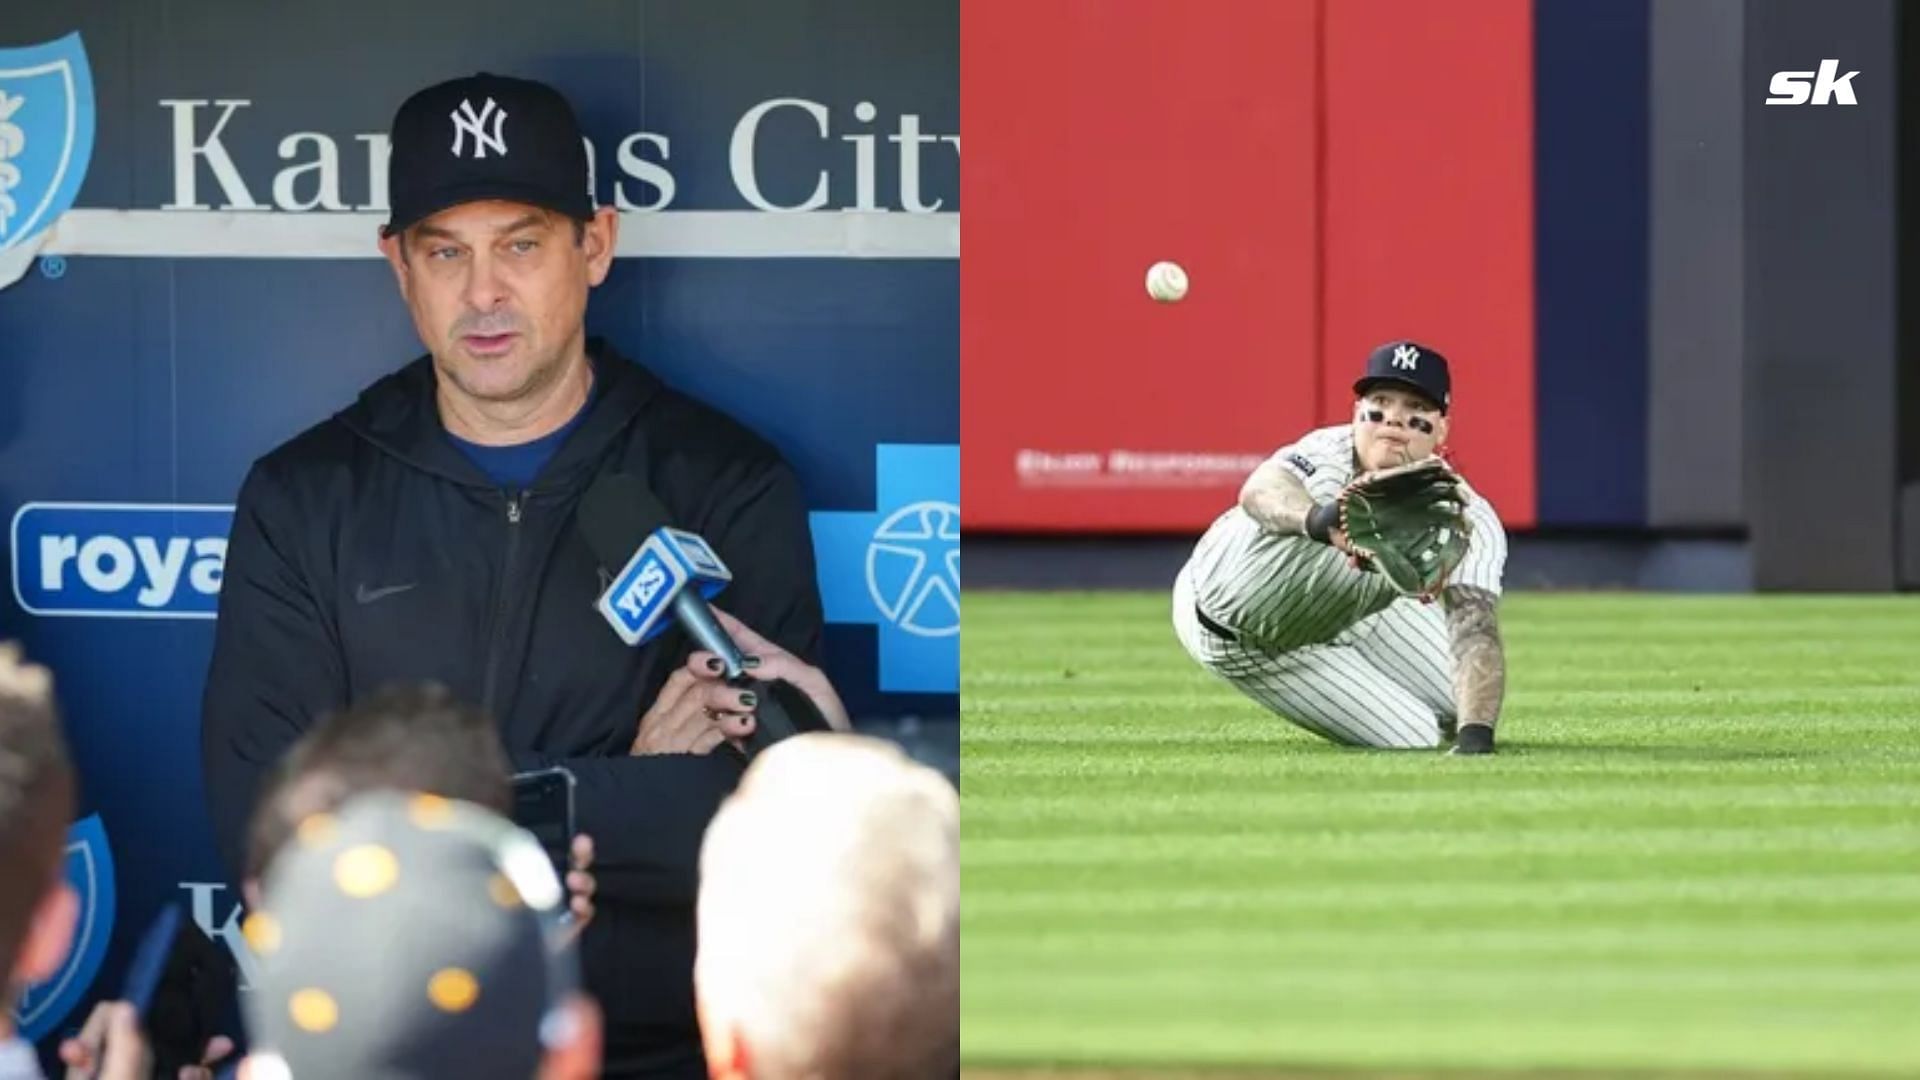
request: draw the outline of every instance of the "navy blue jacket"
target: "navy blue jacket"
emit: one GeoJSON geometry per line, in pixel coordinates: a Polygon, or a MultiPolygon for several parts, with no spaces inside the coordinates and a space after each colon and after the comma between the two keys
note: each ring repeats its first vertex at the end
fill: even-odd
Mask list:
{"type": "Polygon", "coordinates": [[[606,1012],[610,1075],[622,1074],[621,1059],[685,1062],[658,1075],[694,1075],[699,1056],[691,987],[697,854],[704,827],[742,772],[733,755],[629,757],[638,719],[691,647],[678,629],[637,650],[623,646],[593,607],[604,578],[575,522],[576,504],[594,477],[616,470],[643,477],[679,526],[705,537],[735,576],[716,603],[802,658],[817,662],[822,617],[803,497],[795,475],[770,445],[593,340],[596,392],[584,419],[527,491],[501,491],[450,443],[439,420],[431,358],[423,357],[368,388],[351,406],[255,462],[240,492],[225,567],[214,654],[203,704],[202,757],[211,818],[231,876],[240,875],[249,814],[264,773],[315,720],[390,681],[434,679],[493,715],[517,770],[564,764],[576,775],[578,826],[596,839],[597,915],[581,945],[583,973],[606,1012]]]}

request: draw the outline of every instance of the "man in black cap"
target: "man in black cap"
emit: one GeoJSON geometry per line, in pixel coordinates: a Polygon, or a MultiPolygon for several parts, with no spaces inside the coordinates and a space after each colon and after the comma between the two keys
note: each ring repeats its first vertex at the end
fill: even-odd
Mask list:
{"type": "Polygon", "coordinates": [[[1355,387],[1352,423],[1315,430],[1269,457],[1245,482],[1238,503],[1216,519],[1175,581],[1172,616],[1177,635],[1192,658],[1280,716],[1335,742],[1381,748],[1433,748],[1452,738],[1454,754],[1491,753],[1504,690],[1505,663],[1496,614],[1506,554],[1505,533],[1491,504],[1463,484],[1470,540],[1465,557],[1440,592],[1443,611],[1404,596],[1348,549],[1334,501],[1358,475],[1419,462],[1438,454],[1448,437],[1451,388],[1447,362],[1440,352],[1402,339],[1376,347],[1355,387]]]}
{"type": "Polygon", "coordinates": [[[599,1075],[600,1011],[577,987],[560,886],[533,837],[477,804],[420,793],[376,791],[355,795],[332,810],[307,816],[266,875],[263,903],[250,914],[243,931],[259,959],[258,976],[244,1003],[254,1047],[245,1074],[250,1080],[431,1080],[588,1080],[599,1075]]]}
{"type": "Polygon", "coordinates": [[[771,446],[718,412],[685,397],[583,330],[588,293],[610,271],[619,219],[592,201],[582,134],[565,99],[542,84],[483,74],[429,87],[404,102],[392,123],[391,217],[378,240],[428,353],[366,389],[355,403],[256,461],[238,497],[204,706],[202,758],[212,820],[229,873],[239,876],[249,814],[264,773],[316,719],[392,681],[436,680],[492,715],[516,771],[564,766],[574,774],[578,827],[595,838],[599,912],[581,944],[585,981],[607,1010],[607,1075],[704,1076],[691,992],[697,854],[703,829],[743,767],[725,745],[751,733],[756,700],[708,671],[678,630],[637,649],[626,647],[593,607],[606,571],[576,524],[576,506],[595,479],[617,472],[643,479],[679,527],[704,536],[735,576],[718,603],[764,637],[765,670],[813,670],[823,623],[803,497],[794,473],[771,446]]]}

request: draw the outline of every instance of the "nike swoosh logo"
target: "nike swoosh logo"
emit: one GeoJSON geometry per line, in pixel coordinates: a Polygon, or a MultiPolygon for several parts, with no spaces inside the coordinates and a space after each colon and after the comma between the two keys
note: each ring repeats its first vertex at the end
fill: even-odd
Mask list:
{"type": "Polygon", "coordinates": [[[359,584],[355,596],[357,602],[362,605],[370,604],[390,596],[409,591],[417,587],[417,582],[374,589],[369,589],[365,583],[359,584]]]}

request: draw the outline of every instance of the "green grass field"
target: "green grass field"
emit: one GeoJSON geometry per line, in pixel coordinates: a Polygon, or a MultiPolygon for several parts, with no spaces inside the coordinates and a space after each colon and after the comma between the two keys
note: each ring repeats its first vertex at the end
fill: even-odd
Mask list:
{"type": "Polygon", "coordinates": [[[1179,1067],[1242,1066],[1261,1075],[1413,1076],[1589,1070],[1584,1075],[1920,1075],[1920,597],[1809,598],[1516,595],[1503,606],[1510,675],[1498,757],[1341,750],[1276,719],[1188,661],[1171,634],[1164,595],[967,593],[963,603],[963,1050],[967,1076],[1144,1075],[1179,1067]]]}

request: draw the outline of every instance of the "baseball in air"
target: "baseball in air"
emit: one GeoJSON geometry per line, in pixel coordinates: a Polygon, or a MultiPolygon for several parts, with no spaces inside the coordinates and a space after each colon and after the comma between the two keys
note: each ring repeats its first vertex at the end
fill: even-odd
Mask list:
{"type": "Polygon", "coordinates": [[[1188,277],[1182,267],[1172,261],[1160,261],[1151,266],[1147,274],[1146,285],[1148,293],[1154,300],[1164,303],[1174,303],[1183,299],[1188,289],[1188,277]]]}

